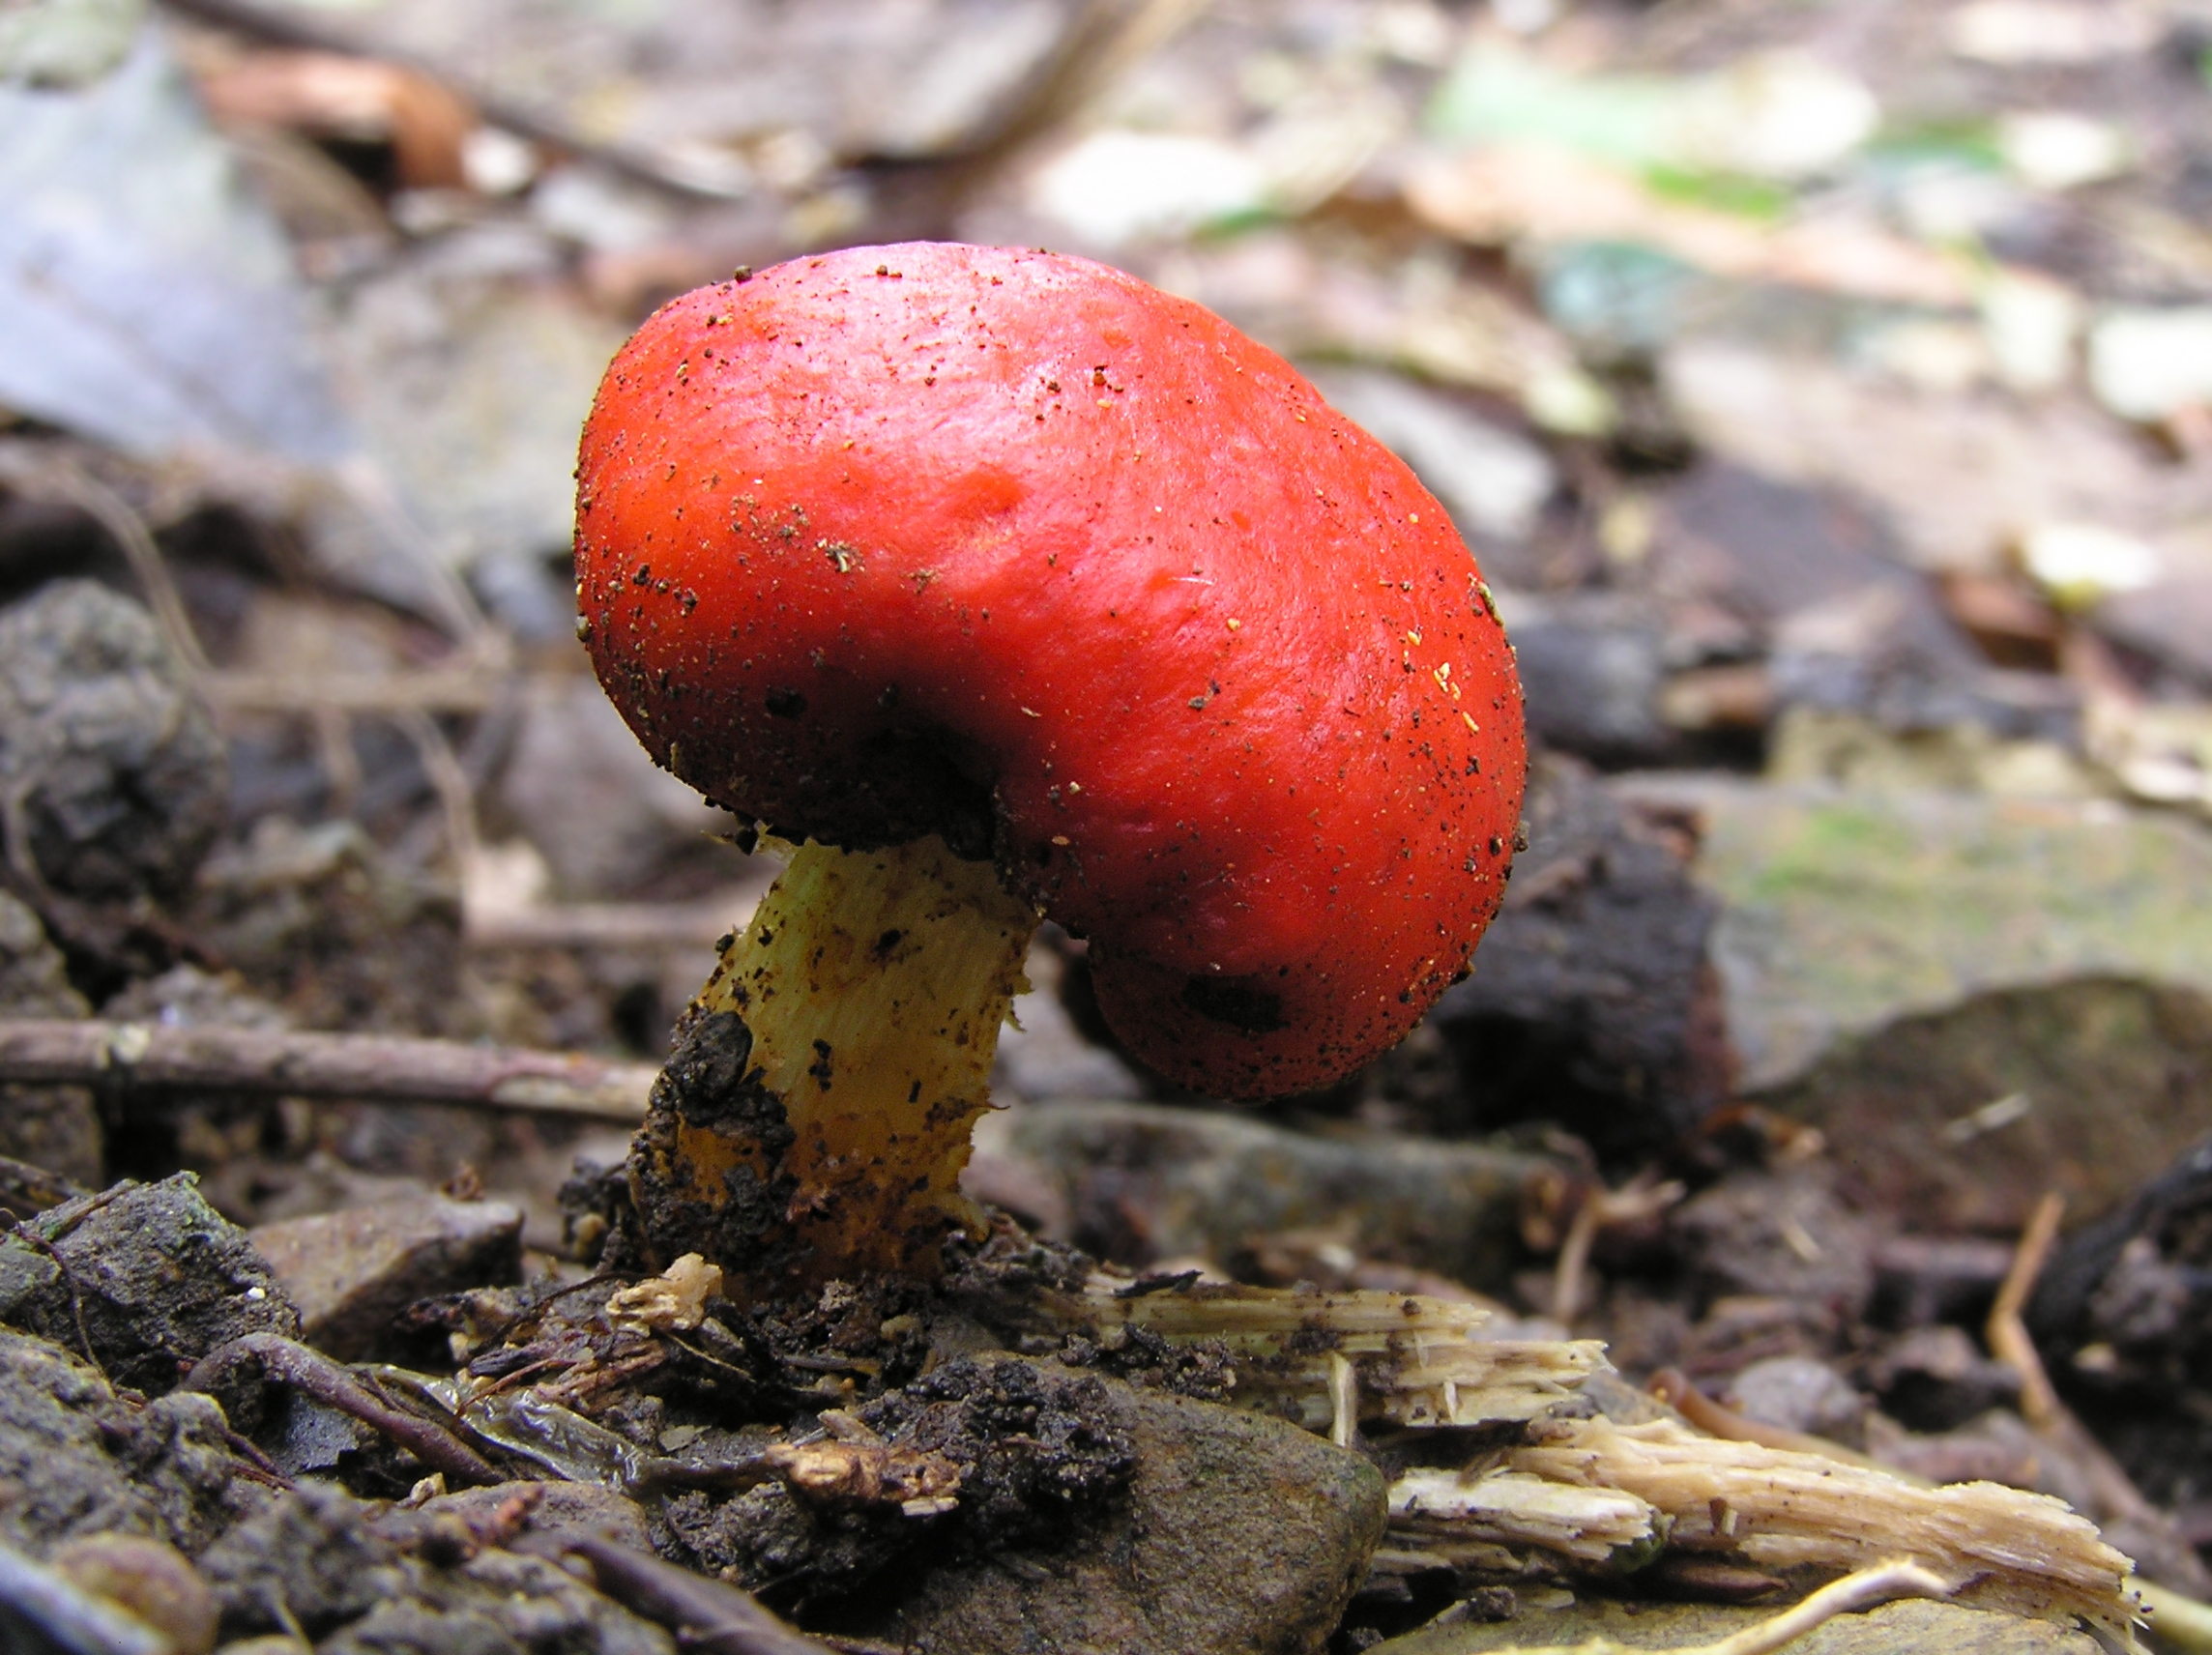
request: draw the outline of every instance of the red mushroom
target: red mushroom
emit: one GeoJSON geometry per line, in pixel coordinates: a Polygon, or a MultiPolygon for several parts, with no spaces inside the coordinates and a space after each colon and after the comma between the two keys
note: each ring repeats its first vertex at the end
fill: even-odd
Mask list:
{"type": "Polygon", "coordinates": [[[576,554],[581,627],[603,683],[655,759],[727,807],[809,849],[755,921],[700,1004],[742,1019],[750,1050],[733,1060],[779,1100],[793,1143],[771,1153],[740,1132],[670,1122],[641,1146],[632,1179],[716,1207],[727,1189],[784,1188],[790,1225],[828,1222],[849,1253],[857,1223],[824,1211],[917,1178],[859,1226],[911,1265],[957,1207],[955,1179],[1023,948],[1040,913],[1088,940],[1101,1009],[1137,1055],[1176,1081],[1216,1095],[1258,1098],[1323,1086],[1395,1043],[1458,974],[1503,894],[1524,781],[1523,719],[1511,654],[1474,564],[1443,510],[1398,459],[1338,414],[1293,368],[1212,315],[1111,269],[1062,255],[911,244],[807,258],[678,298],[643,326],[608,370],[582,441],[576,554]],[[964,928],[972,982],[894,1037],[883,1018],[946,973],[941,959],[881,979],[935,924],[964,928]],[[877,1077],[867,1104],[829,1102],[865,1068],[877,1077]],[[960,1041],[950,1069],[918,1052],[960,1041]],[[853,1041],[905,1043],[863,1060],[853,1041]]]}

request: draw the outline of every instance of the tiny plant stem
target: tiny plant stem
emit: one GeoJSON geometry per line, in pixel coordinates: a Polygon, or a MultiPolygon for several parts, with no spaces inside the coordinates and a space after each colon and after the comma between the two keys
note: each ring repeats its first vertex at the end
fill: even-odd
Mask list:
{"type": "Polygon", "coordinates": [[[1986,1336],[1994,1356],[2012,1367],[2021,1382],[2021,1412],[2039,1430],[2051,1429],[2063,1410],[2023,1320],[2025,1306],[2056,1237],[2065,1204],[2060,1192],[2050,1191],[2041,1199],[2023,1234],[2011,1267],[1987,1319],[1986,1336]]]}
{"type": "Polygon", "coordinates": [[[1026,983],[1021,968],[1037,915],[1003,890],[990,864],[962,860],[932,836],[877,852],[848,853],[812,843],[800,847],[686,1015],[685,1031],[632,1156],[632,1183],[648,1238],[658,1252],[701,1251],[749,1292],[876,1272],[932,1276],[943,1235],[978,1218],[958,1188],[975,1119],[984,1112],[999,1029],[1026,983]],[[719,1058],[686,1061],[686,1047],[719,1058]]]}
{"type": "MultiPolygon", "coordinates": [[[[1780,1613],[1727,1638],[1707,1643],[1644,1650],[1643,1655],[1770,1655],[1842,1613],[1853,1612],[1904,1596],[1949,1597],[1952,1587],[1929,1570],[1906,1560],[1893,1560],[1850,1574],[1828,1584],[1780,1613]]],[[[1511,1646],[1500,1648],[1497,1655],[1628,1655],[1635,1646],[1601,1638],[1576,1645],[1511,1646]]]]}

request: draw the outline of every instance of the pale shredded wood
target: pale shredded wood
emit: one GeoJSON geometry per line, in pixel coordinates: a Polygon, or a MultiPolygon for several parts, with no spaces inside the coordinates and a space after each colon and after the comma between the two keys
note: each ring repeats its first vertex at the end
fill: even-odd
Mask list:
{"type": "Polygon", "coordinates": [[[1626,1427],[1594,1418],[1540,1422],[1531,1428],[1532,1442],[1503,1455],[1506,1467],[1547,1480],[1631,1493],[1663,1514],[1670,1549],[1731,1553],[1754,1564],[1775,1570],[1848,1570],[1903,1552],[1961,1583],[1961,1599],[1978,1606],[2057,1620],[2082,1619],[2127,1644],[2141,1609],[2132,1589],[2130,1561],[2103,1541],[2094,1525],[2056,1499],[1986,1482],[1924,1489],[1888,1474],[1818,1456],[1701,1436],[1669,1420],[1626,1427]]]}
{"type": "Polygon", "coordinates": [[[1536,1418],[1608,1365],[1599,1341],[1485,1341],[1476,1334],[1492,1314],[1477,1306],[1418,1295],[1361,1290],[1329,1292],[1207,1284],[1125,1296],[1129,1285],[1101,1275],[1086,1291],[1079,1311],[1103,1333],[1133,1326],[1174,1343],[1220,1342],[1233,1353],[1237,1402],[1287,1409],[1311,1429],[1326,1432],[1336,1425],[1344,1386],[1340,1376],[1332,1389],[1332,1356],[1351,1364],[1357,1385],[1357,1417],[1410,1427],[1465,1426],[1536,1418]]]}

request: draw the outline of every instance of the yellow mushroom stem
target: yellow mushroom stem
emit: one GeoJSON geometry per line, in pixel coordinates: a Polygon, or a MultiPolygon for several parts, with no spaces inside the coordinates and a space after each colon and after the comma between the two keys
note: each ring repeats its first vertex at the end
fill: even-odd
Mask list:
{"type": "Polygon", "coordinates": [[[1027,983],[1021,969],[1038,915],[1004,891],[990,864],[959,859],[935,836],[882,851],[850,853],[808,841],[792,859],[688,1010],[630,1157],[630,1181],[647,1242],[659,1255],[697,1251],[728,1272],[734,1296],[747,1297],[881,1272],[926,1278],[938,1273],[940,1246],[948,1230],[979,1222],[958,1186],[975,1118],[985,1110],[1000,1027],[1027,983]]]}

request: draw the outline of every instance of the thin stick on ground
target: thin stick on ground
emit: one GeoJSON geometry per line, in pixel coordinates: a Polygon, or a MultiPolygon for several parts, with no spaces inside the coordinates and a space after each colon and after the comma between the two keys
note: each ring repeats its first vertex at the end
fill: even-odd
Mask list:
{"type": "Polygon", "coordinates": [[[1653,1375],[1646,1385],[1647,1393],[1675,1409],[1689,1423],[1711,1436],[1731,1440],[1749,1442],[1785,1451],[1819,1455],[1864,1468],[1878,1470],[1916,1486],[1932,1486],[1926,1480],[1885,1465],[1825,1437],[1764,1424],[1737,1413],[1703,1394],[1679,1369],[1667,1368],[1653,1375]]]}
{"type": "Polygon", "coordinates": [[[349,1369],[309,1347],[273,1333],[253,1333],[230,1341],[202,1357],[181,1383],[182,1390],[218,1392],[244,1370],[258,1368],[268,1377],[348,1414],[401,1445],[433,1470],[471,1484],[492,1484],[504,1480],[500,1472],[445,1426],[392,1404],[349,1369]]]}
{"type": "Polygon", "coordinates": [[[1551,1313],[1554,1321],[1570,1327],[1582,1305],[1589,1254],[1597,1236],[1607,1226],[1643,1221],[1655,1216],[1681,1199],[1686,1189],[1679,1181],[1656,1182],[1648,1171],[1616,1191],[1593,1187],[1577,1209],[1556,1262],[1551,1313]]]}
{"type": "MultiPolygon", "coordinates": [[[[2086,1477],[2084,1494],[2089,1515],[2101,1524],[2128,1524],[2168,1539],[2163,1569],[2199,1590],[2206,1576],[2195,1564],[2194,1551],[2180,1538],[2171,1516],[2147,1498],[2111,1452],[2088,1430],[2057,1395],[2025,1326],[2023,1314],[2056,1237],[2064,1203],[2058,1192],[2046,1193],[2024,1231],[1988,1319],[1986,1337],[1994,1355],[2010,1366],[2021,1379],[2021,1412],[2037,1435],[2052,1442],[2086,1477]]],[[[2194,1629],[2206,1642],[2189,1646],[2212,1648],[2212,1610],[2166,1587],[2175,1626],[2194,1629]]],[[[2185,1640],[2169,1636],[2168,1641],[2181,1647],[2185,1640]]]]}
{"type": "Polygon", "coordinates": [[[2021,1381],[2021,1414],[2039,1430],[2050,1430],[2064,1411],[2023,1322],[2023,1312],[2056,1237],[2065,1205],[2063,1195],[2053,1190],[2044,1195],[2023,1234],[2010,1270],[1995,1298],[1986,1325],[1986,1337],[1993,1355],[2012,1368],[2021,1381]]]}
{"type": "Polygon", "coordinates": [[[761,1606],[748,1592],[581,1529],[568,1529],[556,1533],[528,1535],[518,1545],[522,1551],[581,1557],[590,1565],[599,1589],[638,1614],[678,1632],[683,1648],[711,1655],[825,1655],[826,1645],[795,1630],[761,1606]]]}
{"type": "Polygon", "coordinates": [[[2160,1647],[2192,1655],[2212,1655],[2212,1607],[2158,1583],[2145,1581],[2137,1582],[2137,1590],[2150,1615],[2151,1637],[2160,1647]]]}
{"type": "Polygon", "coordinates": [[[1855,1612],[1903,1596],[1949,1597],[1952,1587],[1930,1570],[1906,1560],[1891,1560],[1838,1579],[1773,1617],[1716,1641],[1653,1650],[1602,1638],[1572,1645],[1512,1646],[1500,1649],[1497,1655],[1628,1655],[1632,1648],[1640,1655],[1769,1655],[1842,1613],[1855,1612]]]}
{"type": "Polygon", "coordinates": [[[168,1027],[112,1022],[0,1019],[0,1083],[88,1086],[122,1098],[221,1092],[412,1104],[434,1104],[580,1117],[633,1123],[643,1118],[656,1070],[653,1065],[612,1061],[590,1057],[397,1036],[275,1031],[214,1027],[168,1027]]]}

